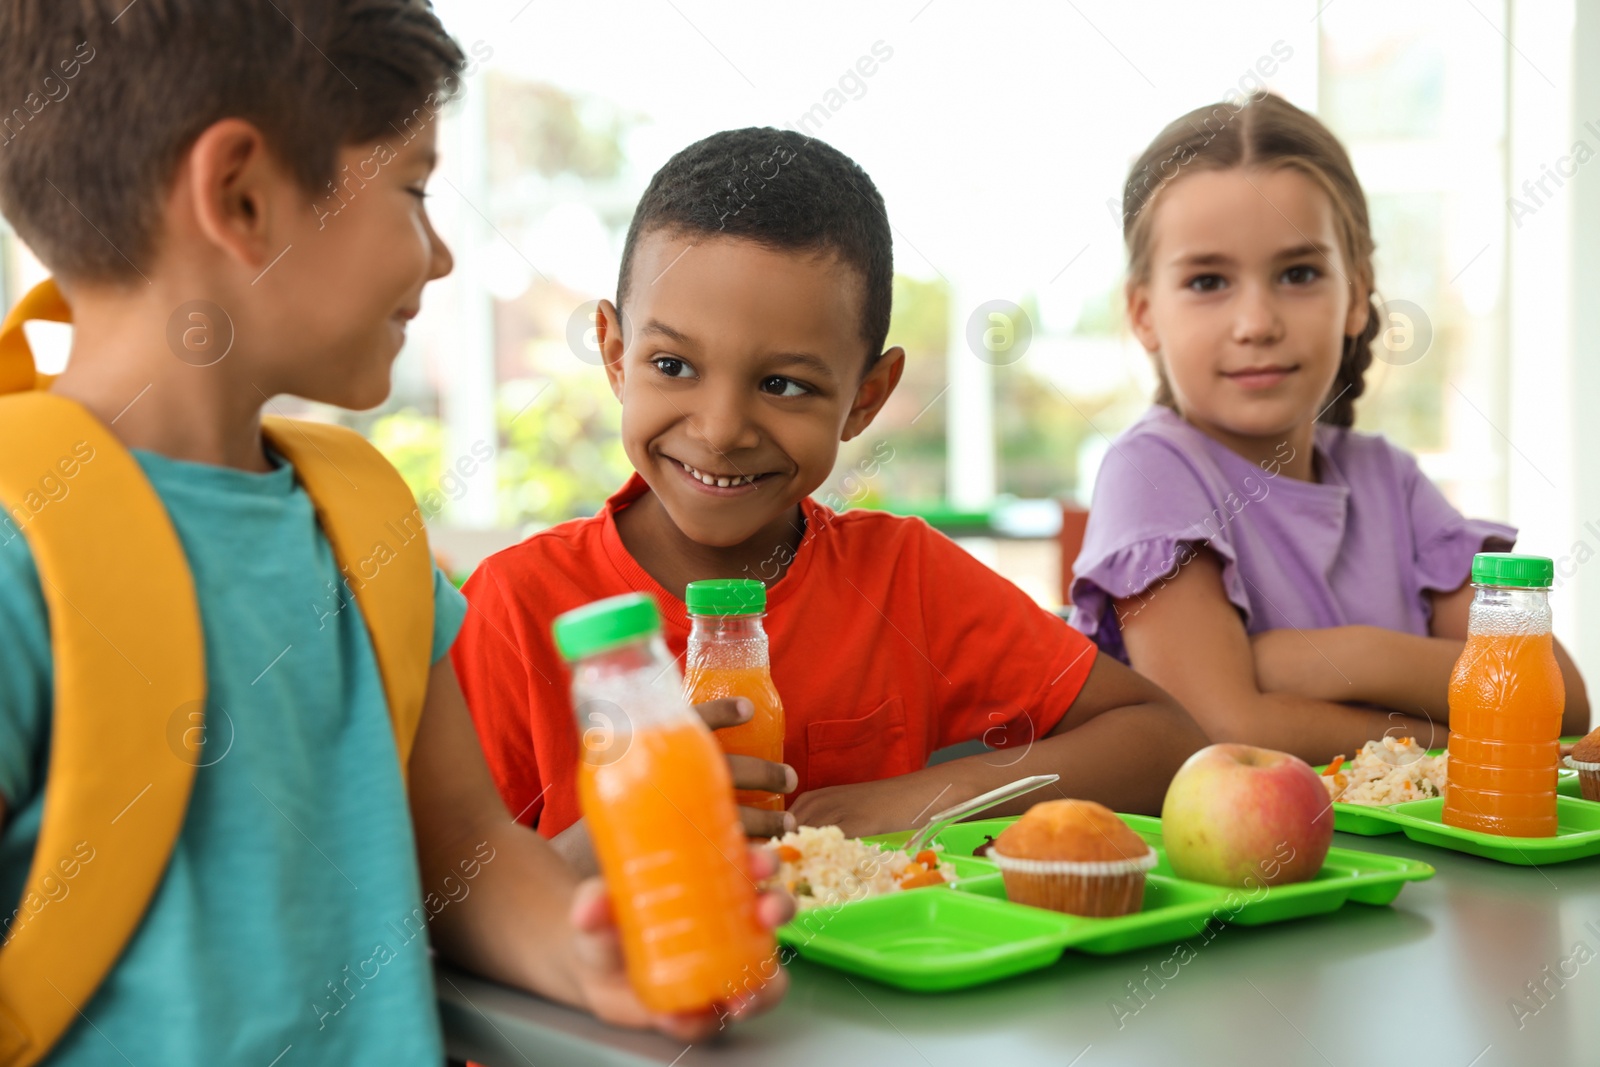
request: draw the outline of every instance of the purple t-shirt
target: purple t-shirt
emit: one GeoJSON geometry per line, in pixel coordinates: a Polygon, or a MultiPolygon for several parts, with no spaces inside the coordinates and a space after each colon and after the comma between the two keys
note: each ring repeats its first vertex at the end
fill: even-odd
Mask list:
{"type": "Polygon", "coordinates": [[[1378,436],[1318,424],[1313,435],[1318,483],[1279,474],[1280,464],[1294,458],[1290,445],[1280,446],[1278,459],[1258,466],[1204,435],[1167,407],[1155,406],[1115,442],[1098,475],[1083,546],[1074,568],[1071,623],[1124,663],[1128,660],[1112,599],[1138,596],[1147,603],[1203,543],[1221,558],[1225,594],[1238,610],[1249,634],[1289,626],[1308,629],[1365,624],[1426,636],[1432,608],[1426,591],[1452,591],[1468,579],[1475,552],[1511,548],[1517,529],[1499,523],[1465,519],[1419,469],[1414,457],[1378,436]]]}

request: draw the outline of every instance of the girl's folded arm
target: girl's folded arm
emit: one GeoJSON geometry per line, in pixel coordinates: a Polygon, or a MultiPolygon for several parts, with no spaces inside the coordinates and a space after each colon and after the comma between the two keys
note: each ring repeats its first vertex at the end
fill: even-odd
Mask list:
{"type": "Polygon", "coordinates": [[[1584,680],[1575,662],[1557,639],[1554,643],[1555,655],[1564,680],[1566,697],[1562,729],[1563,735],[1586,735],[1591,729],[1591,712],[1584,680]]]}
{"type": "Polygon", "coordinates": [[[1365,742],[1388,733],[1415,736],[1427,743],[1435,730],[1430,720],[1377,709],[1364,709],[1286,692],[1263,692],[1259,686],[1251,642],[1234,606],[1225,597],[1220,560],[1208,550],[1202,550],[1154,595],[1115,602],[1132,665],[1178,699],[1214,740],[1247,743],[1289,752],[1315,764],[1355,750],[1365,742]]]}
{"type": "MultiPolygon", "coordinates": [[[[1432,719],[1439,727],[1448,724],[1448,683],[1467,636],[1467,617],[1474,590],[1468,582],[1451,592],[1432,592],[1431,636],[1419,636],[1372,626],[1357,625],[1309,630],[1287,628],[1262,632],[1250,638],[1257,688],[1263,693],[1281,692],[1324,701],[1373,704],[1432,719]]],[[[1562,730],[1567,736],[1589,731],[1589,703],[1582,675],[1558,640],[1554,651],[1566,684],[1567,698],[1562,730]]]]}
{"type": "Polygon", "coordinates": [[[1374,626],[1350,625],[1319,629],[1276,628],[1250,637],[1258,689],[1263,692],[1283,692],[1326,701],[1372,704],[1430,718],[1442,726],[1448,722],[1447,692],[1450,676],[1464,643],[1460,639],[1425,637],[1374,626]]]}

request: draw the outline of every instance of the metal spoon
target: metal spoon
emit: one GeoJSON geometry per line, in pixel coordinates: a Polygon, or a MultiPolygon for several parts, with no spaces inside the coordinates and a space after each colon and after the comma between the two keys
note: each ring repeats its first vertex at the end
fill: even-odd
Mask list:
{"type": "Polygon", "coordinates": [[[963,817],[983,811],[1057,781],[1061,775],[1052,773],[1024,778],[997,788],[970,800],[958,804],[938,812],[912,836],[904,850],[913,857],[939,832],[952,823],[963,817]]]}

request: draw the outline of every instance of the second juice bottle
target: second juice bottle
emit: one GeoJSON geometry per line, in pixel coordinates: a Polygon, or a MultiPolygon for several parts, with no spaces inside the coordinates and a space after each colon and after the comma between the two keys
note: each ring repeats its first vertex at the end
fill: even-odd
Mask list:
{"type": "MultiPolygon", "coordinates": [[[[762,582],[746,579],[716,579],[688,583],[685,602],[692,622],[685,663],[685,692],[690,704],[743,696],[755,706],[750,722],[716,731],[715,736],[726,754],[750,756],[778,763],[783,762],[785,724],[782,704],[771,677],[768,641],[763,625],[767,592],[762,582]]],[[[741,806],[781,811],[786,804],[782,794],[740,790],[735,797],[741,806]]]]}
{"type": "Polygon", "coordinates": [[[1559,737],[1565,702],[1565,684],[1553,651],[1552,615],[1547,593],[1555,576],[1550,558],[1502,553],[1478,553],[1470,571],[1475,592],[1469,615],[1469,636],[1453,672],[1449,692],[1449,770],[1442,819],[1446,825],[1502,836],[1551,838],[1558,830],[1559,737]]]}

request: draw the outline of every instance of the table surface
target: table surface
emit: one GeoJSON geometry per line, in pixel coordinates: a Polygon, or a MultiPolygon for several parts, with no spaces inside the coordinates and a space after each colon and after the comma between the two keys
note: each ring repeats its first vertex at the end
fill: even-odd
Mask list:
{"type": "Polygon", "coordinates": [[[1433,880],[1408,884],[1391,907],[1348,905],[1337,913],[1262,927],[1228,927],[1189,939],[1190,954],[1169,945],[1107,958],[1069,952],[1049,968],[975,989],[943,994],[912,994],[799,959],[790,964],[791,990],[782,1006],[711,1041],[692,1045],[608,1028],[579,1013],[442,967],[437,975],[440,1008],[451,1054],[495,1066],[744,1064],[816,1067],[895,1064],[1087,1067],[1170,1062],[1248,1064],[1437,1064],[1461,1066],[1600,1064],[1600,857],[1538,868],[1515,867],[1426,846],[1397,835],[1368,838],[1339,833],[1334,845],[1421,859],[1438,869],[1433,880]]]}

